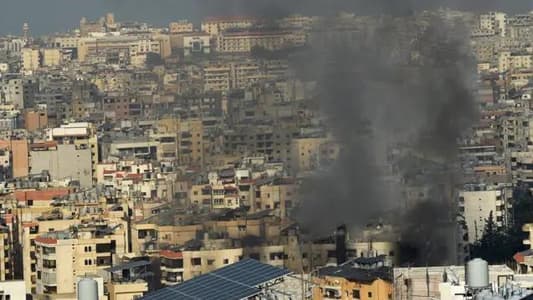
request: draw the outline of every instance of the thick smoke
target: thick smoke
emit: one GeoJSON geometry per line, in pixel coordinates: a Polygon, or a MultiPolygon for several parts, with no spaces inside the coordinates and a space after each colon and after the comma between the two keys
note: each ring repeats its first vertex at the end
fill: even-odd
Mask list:
{"type": "Polygon", "coordinates": [[[296,212],[296,218],[315,235],[327,234],[340,223],[363,226],[373,219],[383,219],[394,222],[400,229],[399,237],[410,253],[418,251],[412,261],[420,263],[438,263],[451,258],[453,251],[453,208],[451,191],[454,183],[454,168],[457,140],[476,118],[476,106],[471,88],[474,66],[467,43],[468,39],[462,27],[431,15],[396,18],[373,18],[365,21],[356,33],[333,34],[338,20],[324,25],[323,31],[313,38],[310,48],[293,61],[298,73],[317,83],[315,99],[326,118],[326,124],[332,130],[335,140],[342,146],[339,160],[330,168],[304,181],[302,188],[302,204],[296,212]],[[414,182],[429,189],[424,202],[405,205],[401,187],[414,182]],[[412,153],[390,161],[390,149],[412,153]],[[392,172],[403,181],[399,184],[390,183],[392,172]]]}

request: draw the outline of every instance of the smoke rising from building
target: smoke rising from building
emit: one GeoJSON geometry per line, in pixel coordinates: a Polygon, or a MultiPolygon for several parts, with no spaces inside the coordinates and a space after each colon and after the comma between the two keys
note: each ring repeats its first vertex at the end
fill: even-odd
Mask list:
{"type": "Polygon", "coordinates": [[[334,165],[304,181],[302,188],[302,204],[294,215],[313,235],[327,234],[341,222],[352,226],[363,226],[373,219],[382,218],[399,226],[401,240],[410,253],[416,253],[411,262],[426,263],[439,263],[453,256],[453,196],[451,192],[454,182],[454,168],[457,140],[476,118],[476,106],[471,87],[474,73],[474,66],[467,42],[467,36],[461,26],[429,14],[425,16],[397,18],[372,18],[353,31],[336,32],[335,25],[343,20],[328,23],[313,39],[310,48],[293,61],[296,71],[317,83],[315,100],[324,114],[336,140],[341,146],[340,157],[334,165]],[[427,187],[428,191],[424,202],[404,205],[401,186],[413,183],[427,187]],[[394,148],[410,153],[395,161],[390,161],[390,151],[394,148]],[[402,181],[396,184],[390,182],[391,173],[396,173],[402,181]]]}

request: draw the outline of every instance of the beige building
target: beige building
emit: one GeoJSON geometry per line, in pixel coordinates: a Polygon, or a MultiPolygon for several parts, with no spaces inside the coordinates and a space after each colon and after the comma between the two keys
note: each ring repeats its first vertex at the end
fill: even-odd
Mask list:
{"type": "Polygon", "coordinates": [[[59,37],[55,37],[53,41],[53,46],[57,48],[64,49],[74,49],[78,47],[78,42],[79,44],[80,39],[79,37],[71,36],[61,36],[59,37]]]}
{"type": "Polygon", "coordinates": [[[193,32],[193,23],[186,20],[180,20],[178,21],[169,23],[169,31],[171,34],[182,33],[188,33],[193,32]]]}
{"type": "Polygon", "coordinates": [[[111,266],[113,259],[119,258],[127,252],[127,230],[124,223],[116,225],[101,223],[110,230],[105,233],[91,226],[77,226],[75,230],[48,232],[35,238],[37,275],[36,293],[40,295],[69,296],[76,293],[77,285],[76,276],[95,274],[99,271],[111,266]]]}
{"type": "Polygon", "coordinates": [[[498,72],[504,72],[508,70],[527,69],[531,69],[533,66],[533,56],[531,53],[527,53],[506,51],[501,51],[498,57],[498,72]]]}
{"type": "MultiPolygon", "coordinates": [[[[89,37],[81,39],[78,44],[78,60],[81,62],[105,62],[119,64],[131,64],[137,66],[142,66],[145,62],[147,53],[155,53],[161,55],[161,41],[153,39],[147,39],[134,36],[104,36],[102,37],[89,37]]],[[[165,46],[166,52],[170,51],[170,42],[168,39],[168,46],[165,46]]]]}
{"type": "Polygon", "coordinates": [[[62,55],[60,49],[50,48],[46,48],[41,50],[42,60],[42,65],[46,67],[51,67],[60,65],[62,61],[62,55]]]}
{"type": "Polygon", "coordinates": [[[143,280],[138,280],[133,282],[110,282],[106,284],[108,295],[108,300],[128,300],[137,299],[145,294],[148,290],[148,284],[143,280]]]}
{"type": "Polygon", "coordinates": [[[204,66],[203,71],[204,87],[204,91],[229,91],[231,87],[230,75],[231,71],[231,65],[222,63],[215,63],[204,66]]]}
{"type": "Polygon", "coordinates": [[[479,26],[480,30],[487,32],[493,32],[501,36],[505,36],[506,32],[506,22],[507,14],[500,12],[491,12],[479,15],[479,26]]]}
{"type": "Polygon", "coordinates": [[[46,128],[48,127],[48,116],[45,110],[31,109],[33,110],[26,110],[24,113],[24,127],[26,130],[31,132],[46,128]]]}
{"type": "Polygon", "coordinates": [[[201,24],[201,31],[210,34],[211,36],[215,36],[230,29],[244,29],[252,27],[256,23],[256,19],[245,17],[212,17],[204,20],[201,24]]]}
{"type": "Polygon", "coordinates": [[[285,31],[238,31],[236,32],[224,32],[217,35],[217,41],[216,48],[217,52],[226,53],[244,53],[249,52],[256,47],[260,47],[269,50],[277,50],[285,48],[304,45],[306,39],[304,34],[299,32],[285,31]]]}
{"type": "Polygon", "coordinates": [[[320,147],[328,140],[325,138],[296,138],[291,140],[290,159],[290,163],[291,171],[295,174],[299,172],[303,172],[310,171],[314,170],[318,168],[320,164],[320,147]]]}
{"type": "Polygon", "coordinates": [[[243,254],[243,248],[237,248],[233,249],[229,248],[223,249],[211,249],[189,250],[182,251],[162,250],[160,253],[162,274],[161,279],[163,285],[174,285],[202,274],[208,273],[225,266],[239,261],[243,254]]]}
{"type": "Polygon", "coordinates": [[[11,280],[15,278],[14,269],[15,265],[14,259],[15,255],[13,247],[13,239],[11,230],[8,228],[2,228],[0,231],[0,281],[11,280]]]}
{"type": "Polygon", "coordinates": [[[290,211],[295,205],[297,189],[297,185],[288,181],[287,182],[281,181],[282,182],[263,185],[259,187],[259,197],[255,196],[255,210],[260,211],[260,210],[273,209],[280,218],[284,218],[288,217],[290,211]]]}
{"type": "Polygon", "coordinates": [[[40,53],[38,49],[27,48],[23,48],[22,51],[22,67],[24,71],[33,71],[37,70],[40,66],[40,53]]]}

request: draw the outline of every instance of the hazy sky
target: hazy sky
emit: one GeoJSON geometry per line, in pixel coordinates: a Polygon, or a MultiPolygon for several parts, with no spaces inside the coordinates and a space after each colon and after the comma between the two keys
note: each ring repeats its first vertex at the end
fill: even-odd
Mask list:
{"type": "Polygon", "coordinates": [[[212,15],[222,15],[245,14],[255,15],[260,14],[267,15],[297,12],[317,14],[323,12],[330,13],[335,10],[343,9],[363,13],[367,12],[400,11],[412,9],[446,6],[450,6],[454,8],[483,10],[500,9],[512,12],[526,12],[533,9],[533,1],[529,0],[0,0],[0,34],[20,34],[23,22],[28,22],[33,33],[40,34],[62,31],[77,26],[79,19],[83,16],[94,19],[109,11],[114,12],[117,20],[141,20],[156,24],[165,24],[172,20],[187,18],[193,21],[197,21],[202,17],[212,15]]]}

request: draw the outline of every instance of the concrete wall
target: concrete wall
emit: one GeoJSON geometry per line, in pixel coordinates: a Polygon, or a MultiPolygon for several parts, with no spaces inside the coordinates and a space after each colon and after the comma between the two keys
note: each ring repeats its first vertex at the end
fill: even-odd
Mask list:
{"type": "Polygon", "coordinates": [[[92,174],[91,153],[91,149],[76,149],[75,145],[68,144],[64,145],[57,145],[57,150],[39,151],[30,151],[30,162],[31,174],[41,173],[44,170],[48,170],[52,179],[61,179],[70,178],[74,180],[79,180],[82,187],[90,187],[92,184],[92,174]]]}

